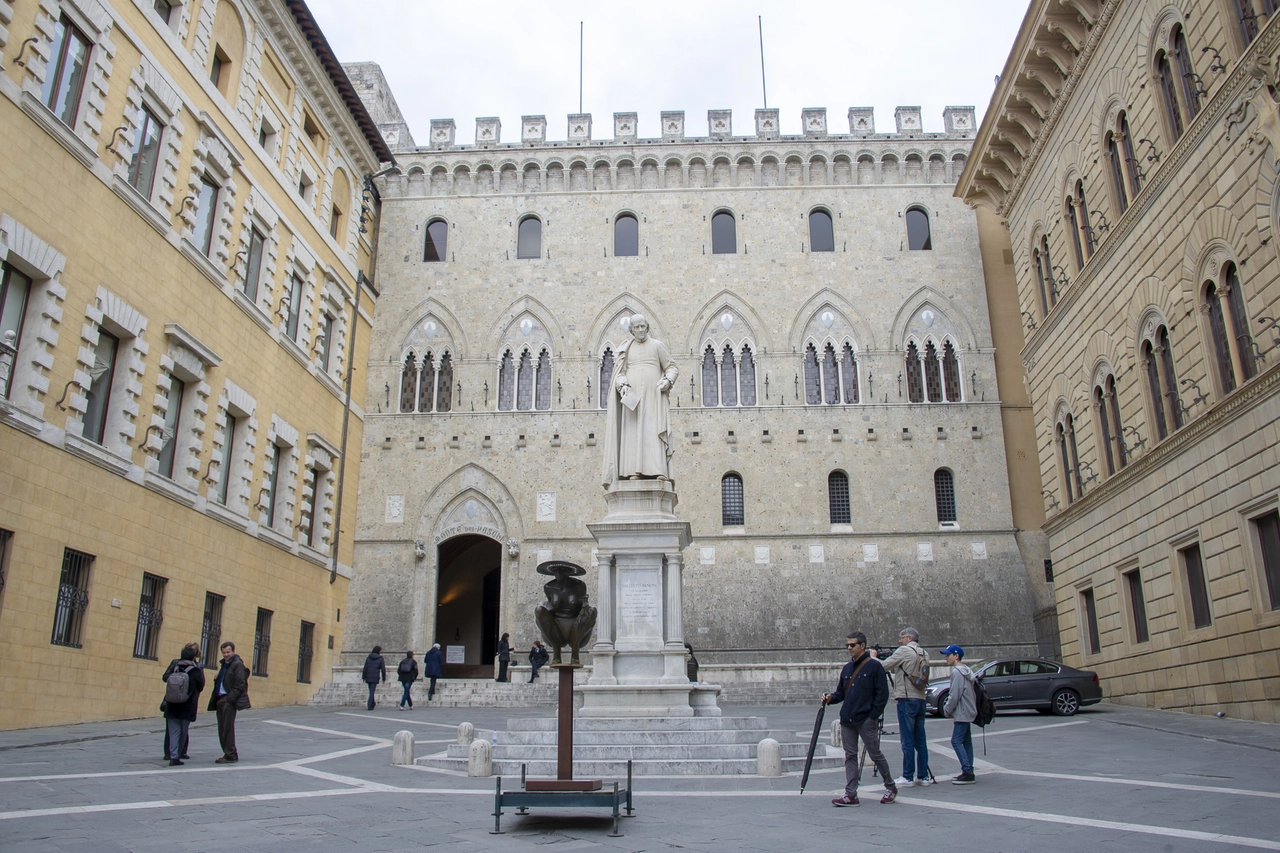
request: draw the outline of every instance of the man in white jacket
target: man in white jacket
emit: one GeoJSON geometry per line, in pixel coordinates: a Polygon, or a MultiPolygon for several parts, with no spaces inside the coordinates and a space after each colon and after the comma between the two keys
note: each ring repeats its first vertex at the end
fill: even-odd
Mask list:
{"type": "Polygon", "coordinates": [[[964,652],[961,646],[953,644],[941,650],[948,664],[952,666],[949,691],[944,709],[944,715],[952,718],[954,722],[951,742],[961,766],[961,774],[952,779],[953,784],[965,785],[976,783],[976,778],[973,771],[974,756],[971,732],[971,724],[977,715],[976,693],[974,685],[975,676],[968,666],[961,663],[964,652]]]}
{"type": "Polygon", "coordinates": [[[893,686],[892,694],[895,699],[903,758],[902,776],[894,781],[899,787],[924,786],[934,783],[930,770],[925,728],[927,706],[925,695],[928,679],[927,654],[918,643],[920,633],[911,626],[900,631],[899,646],[883,663],[884,669],[891,675],[893,686]]]}

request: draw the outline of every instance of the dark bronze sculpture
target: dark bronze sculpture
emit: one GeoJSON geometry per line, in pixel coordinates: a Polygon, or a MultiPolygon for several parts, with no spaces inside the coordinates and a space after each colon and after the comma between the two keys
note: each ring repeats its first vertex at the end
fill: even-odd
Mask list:
{"type": "Polygon", "coordinates": [[[579,654],[590,638],[596,622],[597,609],[589,604],[586,584],[578,578],[587,572],[583,567],[569,562],[552,560],[538,565],[537,573],[553,576],[543,587],[547,600],[535,607],[535,620],[545,641],[553,650],[552,666],[563,665],[561,648],[567,645],[570,649],[570,666],[580,666],[579,654]]]}

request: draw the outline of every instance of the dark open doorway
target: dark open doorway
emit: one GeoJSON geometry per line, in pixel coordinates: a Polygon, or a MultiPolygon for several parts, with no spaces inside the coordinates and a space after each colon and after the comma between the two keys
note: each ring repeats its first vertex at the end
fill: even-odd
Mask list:
{"type": "Polygon", "coordinates": [[[496,541],[485,536],[465,535],[446,540],[438,546],[439,575],[435,642],[440,643],[445,658],[444,675],[453,678],[493,678],[501,588],[501,545],[496,541]]]}

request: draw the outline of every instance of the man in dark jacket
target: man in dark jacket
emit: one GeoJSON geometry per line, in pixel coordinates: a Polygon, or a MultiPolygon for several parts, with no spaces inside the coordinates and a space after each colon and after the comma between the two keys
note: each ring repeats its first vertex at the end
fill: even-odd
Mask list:
{"type": "Polygon", "coordinates": [[[375,694],[377,686],[380,682],[385,683],[386,679],[386,669],[385,662],[381,654],[381,645],[375,645],[363,665],[363,680],[368,684],[369,690],[367,709],[371,711],[376,707],[375,694]]]}
{"type": "Polygon", "coordinates": [[[538,669],[547,664],[550,658],[546,648],[542,645],[540,641],[535,640],[530,650],[528,657],[532,671],[529,683],[531,683],[538,678],[538,669]]]}
{"type": "Polygon", "coordinates": [[[217,715],[219,741],[224,754],[214,762],[221,764],[238,762],[238,755],[235,733],[235,719],[239,710],[248,710],[251,706],[247,690],[248,671],[239,655],[235,654],[235,644],[229,641],[221,644],[222,662],[214,684],[207,710],[216,711],[217,715]]]}
{"type": "Polygon", "coordinates": [[[412,651],[406,651],[406,657],[398,664],[398,678],[403,688],[403,694],[399,706],[399,710],[404,710],[406,706],[411,710],[413,706],[411,691],[412,684],[418,679],[419,671],[417,662],[414,658],[412,651]]]}
{"type": "Polygon", "coordinates": [[[851,660],[843,668],[835,690],[821,698],[824,703],[842,703],[840,715],[842,745],[845,753],[846,784],[844,796],[831,800],[835,806],[859,806],[857,791],[861,769],[858,757],[858,738],[862,738],[867,750],[887,789],[880,802],[885,804],[894,803],[898,791],[887,761],[879,746],[878,722],[884,711],[890,695],[887,675],[881,663],[869,653],[865,635],[859,631],[849,634],[846,645],[851,660]]]}
{"type": "Polygon", "coordinates": [[[440,644],[436,642],[424,656],[423,665],[423,677],[429,680],[428,701],[433,700],[437,679],[443,675],[442,665],[443,661],[440,644]]]}
{"type": "Polygon", "coordinates": [[[180,658],[172,661],[165,671],[162,680],[167,683],[170,676],[176,671],[185,672],[188,678],[187,701],[179,703],[166,701],[164,716],[166,720],[166,754],[170,766],[182,766],[188,743],[188,731],[190,723],[196,720],[199,696],[205,685],[205,676],[198,662],[199,646],[195,643],[189,643],[182,650],[180,658]]]}
{"type": "Polygon", "coordinates": [[[508,633],[503,633],[498,643],[498,657],[499,667],[496,681],[501,682],[508,682],[508,670],[511,657],[511,647],[508,633]]]}

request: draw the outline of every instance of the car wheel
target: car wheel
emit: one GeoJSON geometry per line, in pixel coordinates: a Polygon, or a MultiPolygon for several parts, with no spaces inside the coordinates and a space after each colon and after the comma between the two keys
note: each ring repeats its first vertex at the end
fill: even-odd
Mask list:
{"type": "Polygon", "coordinates": [[[1078,710],[1080,706],[1080,698],[1078,694],[1072,690],[1068,689],[1063,689],[1056,692],[1052,698],[1052,713],[1059,716],[1073,716],[1078,710]]]}
{"type": "Polygon", "coordinates": [[[936,705],[934,712],[935,716],[940,717],[944,715],[943,711],[950,691],[943,691],[938,695],[936,705]]]}

